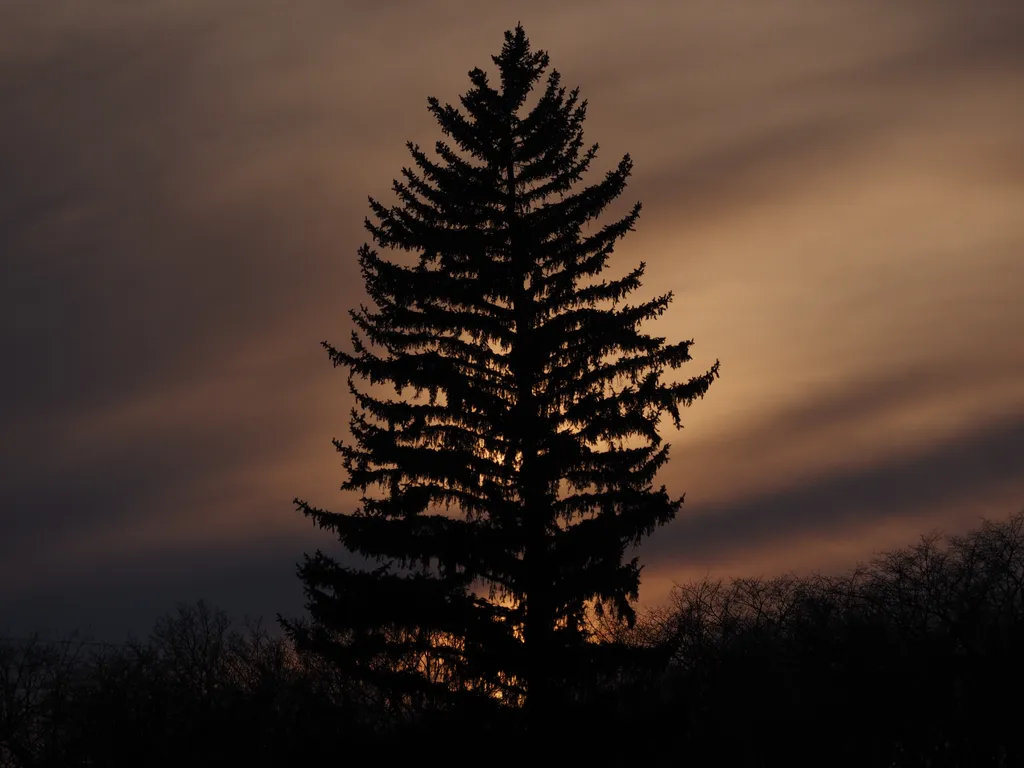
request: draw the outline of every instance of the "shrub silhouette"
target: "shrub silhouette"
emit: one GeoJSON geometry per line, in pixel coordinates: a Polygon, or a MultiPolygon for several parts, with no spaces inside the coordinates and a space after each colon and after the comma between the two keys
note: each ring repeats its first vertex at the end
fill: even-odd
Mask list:
{"type": "Polygon", "coordinates": [[[664,646],[670,659],[657,690],[644,690],[639,700],[645,717],[662,724],[655,732],[683,731],[689,754],[716,754],[725,764],[754,765],[774,754],[778,759],[811,758],[827,743],[829,764],[870,765],[919,765],[1016,764],[1023,756],[1016,724],[1021,711],[1008,694],[1024,685],[1024,666],[1020,653],[1024,636],[1024,512],[999,523],[989,521],[965,536],[926,536],[916,545],[889,552],[843,576],[703,581],[675,588],[670,606],[648,613],[637,642],[664,646]]]}

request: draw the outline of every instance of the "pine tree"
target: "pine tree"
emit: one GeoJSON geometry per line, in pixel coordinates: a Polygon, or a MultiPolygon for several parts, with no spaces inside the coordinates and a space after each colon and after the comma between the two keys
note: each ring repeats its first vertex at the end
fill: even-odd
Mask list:
{"type": "Polygon", "coordinates": [[[324,511],[296,498],[297,508],[372,565],[342,565],[319,550],[299,565],[311,621],[282,623],[298,645],[333,659],[344,672],[371,685],[391,707],[450,707],[462,700],[521,705],[542,719],[600,653],[587,620],[593,614],[632,624],[642,566],[626,550],[673,517],[683,501],[652,485],[670,450],[657,431],[666,412],[679,427],[680,408],[705,395],[719,366],[679,384],[662,382],[663,373],[690,360],[690,341],[674,343],[643,333],[638,326],[667,310],[672,293],[631,305],[622,300],[641,285],[644,263],[618,279],[599,279],[617,242],[635,227],[641,204],[610,224],[590,226],[624,189],[633,165],[628,154],[600,181],[575,191],[598,152],[582,138],[587,104],[551,70],[532,108],[526,99],[548,70],[549,55],[532,49],[520,25],[493,58],[501,78],[496,88],[480,68],[468,73],[473,87],[460,99],[463,111],[432,98],[427,103],[448,142],[438,141],[434,160],[413,143],[407,145],[415,167],[403,169],[392,187],[399,203],[389,208],[372,198],[366,226],[378,248],[414,253],[404,263],[385,259],[367,243],[358,251],[362,275],[372,304],[352,311],[351,353],[323,343],[335,365],[349,368],[352,442],[334,441],[348,475],[341,489],[361,492],[360,507],[352,514],[324,511]]]}

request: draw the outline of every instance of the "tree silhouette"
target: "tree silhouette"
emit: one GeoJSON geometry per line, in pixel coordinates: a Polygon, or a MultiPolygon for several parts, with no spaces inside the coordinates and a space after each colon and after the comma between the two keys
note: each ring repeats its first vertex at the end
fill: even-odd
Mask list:
{"type": "Polygon", "coordinates": [[[414,168],[404,168],[392,187],[399,204],[390,208],[371,198],[367,228],[378,247],[416,253],[407,263],[385,260],[367,243],[358,251],[362,275],[372,304],[349,312],[355,325],[350,353],[323,342],[335,366],[346,366],[356,406],[351,415],[352,442],[334,441],[348,475],[341,489],[361,492],[360,507],[352,514],[324,511],[296,498],[296,506],[319,526],[334,531],[346,549],[369,559],[370,567],[341,564],[319,550],[300,564],[310,622],[280,621],[299,648],[314,650],[375,689],[392,710],[449,710],[460,703],[525,705],[529,722],[544,722],[578,677],[599,669],[605,644],[595,641],[589,617],[596,614],[632,625],[641,567],[625,551],[673,517],[682,502],[652,483],[669,456],[657,430],[665,412],[679,425],[680,408],[703,396],[718,372],[718,364],[686,382],[665,383],[662,374],[689,361],[690,341],[671,343],[638,330],[643,322],[661,315],[672,300],[671,292],[631,305],[622,300],[641,285],[644,262],[619,279],[598,279],[617,241],[634,228],[641,205],[600,228],[589,226],[623,190],[633,165],[628,154],[599,182],[577,190],[599,147],[585,147],[582,128],[588,105],[551,70],[542,93],[529,108],[526,100],[549,68],[547,52],[533,51],[521,26],[506,34],[500,55],[492,57],[501,79],[495,87],[480,68],[468,73],[473,87],[461,98],[462,111],[431,97],[428,108],[451,143],[437,141],[435,160],[409,142],[414,168]]]}
{"type": "Polygon", "coordinates": [[[1024,510],[1002,521],[987,520],[964,536],[923,535],[917,544],[885,552],[842,575],[701,581],[675,587],[669,605],[648,611],[628,634],[634,643],[667,646],[673,660],[658,680],[616,691],[628,718],[651,735],[647,746],[658,754],[677,753],[698,764],[751,765],[820,763],[823,743],[829,745],[829,765],[903,768],[911,766],[1024,765],[1024,741],[1019,732],[1020,707],[1013,693],[1024,687],[1024,663],[1019,650],[1024,639],[1024,510]]]}

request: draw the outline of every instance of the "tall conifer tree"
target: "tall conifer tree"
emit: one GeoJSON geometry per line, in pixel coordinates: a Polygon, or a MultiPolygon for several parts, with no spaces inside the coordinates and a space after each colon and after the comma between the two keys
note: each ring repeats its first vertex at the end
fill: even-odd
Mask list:
{"type": "Polygon", "coordinates": [[[399,203],[390,208],[371,198],[367,227],[377,247],[415,253],[406,263],[386,260],[367,243],[358,251],[362,274],[372,305],[353,310],[352,352],[324,343],[334,365],[349,368],[352,442],[335,441],[348,476],[341,489],[361,492],[360,507],[352,513],[324,512],[296,498],[299,509],[373,564],[365,568],[343,565],[319,551],[299,565],[311,621],[282,623],[300,646],[325,654],[353,676],[372,684],[391,704],[448,706],[460,697],[520,704],[545,719],[572,676],[600,652],[588,629],[589,612],[633,623],[641,566],[626,550],[673,517],[682,502],[652,483],[669,456],[656,428],[666,412],[679,425],[680,408],[705,394],[719,366],[681,383],[665,383],[662,374],[689,361],[690,341],[672,343],[639,331],[640,324],[665,312],[672,293],[634,304],[622,300],[641,285],[644,263],[618,279],[599,279],[618,240],[634,228],[641,204],[604,226],[590,226],[625,187],[632,165],[628,154],[601,181],[575,190],[597,154],[597,145],[585,146],[582,128],[588,104],[552,70],[532,107],[526,99],[548,70],[548,54],[532,50],[521,26],[506,34],[500,55],[492,57],[501,79],[496,87],[480,68],[468,73],[472,84],[458,108],[429,99],[429,109],[449,141],[437,141],[434,159],[409,142],[413,163],[392,186],[399,203]]]}

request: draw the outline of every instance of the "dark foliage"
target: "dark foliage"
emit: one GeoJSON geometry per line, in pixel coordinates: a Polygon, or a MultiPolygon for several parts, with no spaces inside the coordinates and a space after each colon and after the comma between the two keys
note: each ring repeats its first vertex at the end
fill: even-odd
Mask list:
{"type": "Polygon", "coordinates": [[[632,624],[641,566],[626,551],[674,516],[682,501],[652,484],[669,451],[658,434],[659,420],[702,397],[718,373],[718,365],[690,380],[666,384],[662,375],[689,362],[691,341],[669,343],[638,328],[664,312],[673,298],[671,292],[631,305],[622,301],[642,285],[643,263],[619,279],[599,279],[618,240],[632,230],[640,211],[639,203],[618,220],[590,228],[625,188],[632,167],[628,154],[596,184],[581,186],[598,148],[585,146],[582,127],[587,105],[552,69],[532,106],[526,100],[548,70],[547,53],[534,52],[521,27],[505,35],[495,87],[480,68],[469,73],[473,88],[460,99],[463,111],[430,98],[429,108],[449,142],[436,142],[436,160],[409,143],[413,164],[392,187],[399,204],[389,208],[371,198],[367,228],[378,247],[415,253],[411,264],[386,260],[367,244],[358,253],[371,306],[352,311],[351,353],[324,343],[335,365],[349,368],[349,387],[356,401],[350,421],[353,442],[335,441],[349,476],[341,488],[362,494],[355,513],[327,512],[296,499],[300,510],[378,568],[349,567],[319,551],[299,566],[311,619],[305,626],[282,622],[293,640],[379,692],[382,704],[403,719],[456,710],[474,713],[524,705],[536,727],[549,721],[592,674],[612,674],[629,650],[593,642],[588,621],[595,614],[632,624]]]}
{"type": "Polygon", "coordinates": [[[1024,766],[1021,693],[1024,685],[1024,511],[1001,523],[985,522],[979,530],[943,541],[938,535],[923,537],[918,545],[890,552],[842,577],[742,579],[728,583],[707,581],[676,588],[671,606],[649,614],[634,641],[670,650],[672,660],[654,689],[645,683],[635,690],[632,713],[655,737],[651,747],[667,755],[676,739],[686,753],[726,765],[756,766],[789,763],[864,766],[1024,766]]]}
{"type": "Polygon", "coordinates": [[[340,734],[352,748],[375,747],[372,725],[383,719],[357,687],[314,658],[300,656],[285,638],[269,634],[258,621],[246,623],[241,630],[231,628],[227,615],[200,602],[158,622],[148,639],[119,645],[100,644],[77,638],[49,642],[38,637],[0,644],[0,766],[123,766],[290,765],[335,753],[340,734]]]}
{"type": "MultiPolygon", "coordinates": [[[[959,766],[1016,766],[1024,764],[1020,695],[1024,681],[1024,512],[961,537],[926,537],[917,545],[888,553],[844,576],[698,583],[677,587],[672,604],[641,615],[631,630],[611,620],[595,624],[591,631],[609,644],[646,650],[611,678],[592,678],[583,702],[560,713],[558,727],[568,737],[552,741],[550,751],[599,765],[625,761],[653,765],[733,766],[822,765],[892,768],[959,766]]],[[[521,765],[523,757],[514,724],[493,712],[430,713],[397,727],[372,690],[340,675],[335,667],[254,625],[232,631],[224,615],[199,603],[160,621],[148,641],[98,647],[81,640],[0,642],[0,767],[11,768],[46,766],[290,765],[371,754],[383,762],[412,757],[424,764],[521,765]]]]}

